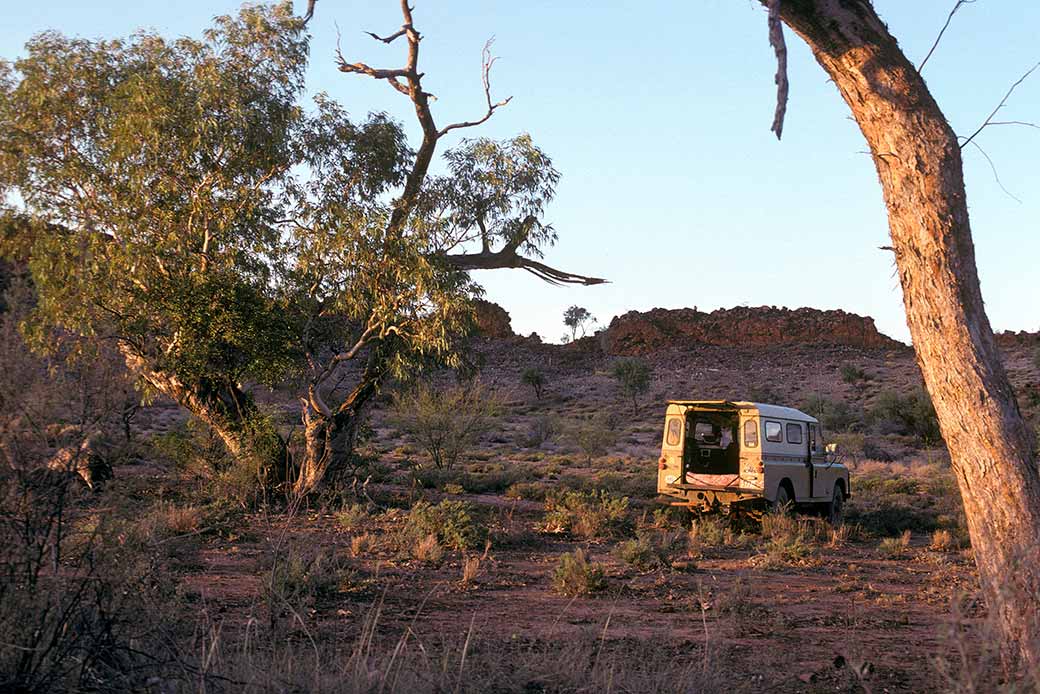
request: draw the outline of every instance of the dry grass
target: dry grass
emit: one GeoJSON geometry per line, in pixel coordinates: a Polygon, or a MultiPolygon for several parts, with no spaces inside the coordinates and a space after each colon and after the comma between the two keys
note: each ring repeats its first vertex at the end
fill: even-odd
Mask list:
{"type": "Polygon", "coordinates": [[[444,553],[444,548],[440,543],[435,533],[431,533],[416,540],[412,547],[412,557],[419,561],[431,563],[438,563],[443,559],[444,553]]]}
{"type": "Polygon", "coordinates": [[[888,559],[898,559],[905,558],[910,545],[912,535],[910,531],[906,530],[899,536],[882,539],[878,546],[878,552],[888,559]]]}
{"type": "Polygon", "coordinates": [[[354,536],[351,540],[351,555],[356,558],[360,558],[370,553],[377,545],[377,537],[370,533],[364,533],[354,536]]]}

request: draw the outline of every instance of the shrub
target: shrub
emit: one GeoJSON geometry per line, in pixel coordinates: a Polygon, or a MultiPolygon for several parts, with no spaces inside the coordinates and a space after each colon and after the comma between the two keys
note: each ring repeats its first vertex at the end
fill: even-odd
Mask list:
{"type": "Polygon", "coordinates": [[[888,537],[881,540],[878,547],[879,552],[885,557],[889,559],[895,559],[903,557],[909,547],[911,538],[911,532],[907,530],[897,537],[888,537]]]}
{"type": "Polygon", "coordinates": [[[473,506],[465,502],[444,500],[435,506],[423,501],[418,502],[411,510],[406,521],[405,530],[406,536],[413,541],[433,535],[446,547],[458,550],[473,549],[482,546],[487,537],[487,528],[472,517],[473,506]]]}
{"type": "Polygon", "coordinates": [[[533,390],[537,399],[541,399],[546,381],[544,374],[537,368],[532,367],[526,369],[522,372],[520,380],[523,385],[530,386],[533,390]]]}
{"type": "Polygon", "coordinates": [[[444,549],[434,532],[416,540],[412,548],[412,556],[416,559],[423,562],[438,563],[443,557],[444,553],[444,549]]]}
{"type": "Polygon", "coordinates": [[[863,413],[846,402],[833,400],[819,395],[813,395],[800,405],[800,409],[818,419],[826,430],[834,432],[847,431],[854,428],[862,423],[863,413]]]}
{"type": "Polygon", "coordinates": [[[852,384],[871,379],[870,375],[861,368],[851,364],[845,364],[840,367],[840,373],[843,383],[852,384]]]}
{"type": "Polygon", "coordinates": [[[787,514],[767,514],[762,521],[763,553],[754,558],[756,564],[762,568],[777,568],[794,564],[805,564],[814,554],[815,529],[812,523],[805,519],[800,519],[787,514]]]}
{"type": "Polygon", "coordinates": [[[544,484],[539,483],[519,482],[511,485],[505,492],[506,497],[514,499],[519,499],[541,501],[546,498],[547,488],[544,484]]]}
{"type": "Polygon", "coordinates": [[[527,423],[526,428],[517,438],[517,443],[524,448],[537,448],[554,439],[558,434],[558,427],[555,418],[547,415],[543,415],[535,418],[527,423]]]}
{"type": "Polygon", "coordinates": [[[696,544],[713,547],[725,544],[731,535],[731,531],[726,520],[715,514],[697,516],[693,521],[689,535],[690,540],[696,544]]]}
{"type": "Polygon", "coordinates": [[[583,550],[579,549],[572,553],[566,553],[560,556],[552,576],[552,587],[556,592],[569,597],[594,594],[605,589],[606,583],[603,569],[600,565],[588,561],[583,550]]]}
{"type": "Polygon", "coordinates": [[[616,556],[622,561],[644,571],[660,568],[666,568],[671,566],[673,556],[684,548],[683,533],[675,531],[640,531],[636,538],[620,543],[615,550],[616,556]]]}
{"type": "Polygon", "coordinates": [[[643,361],[634,359],[623,359],[614,364],[612,375],[619,385],[622,395],[632,400],[633,411],[638,410],[638,397],[649,390],[651,374],[651,367],[643,361]]]}
{"type": "Polygon", "coordinates": [[[343,530],[350,531],[356,530],[364,527],[370,519],[367,507],[361,504],[350,504],[342,510],[335,514],[336,521],[343,530]]]}
{"type": "Polygon", "coordinates": [[[905,396],[892,391],[886,391],[879,396],[870,412],[870,421],[881,430],[913,436],[925,445],[938,445],[942,440],[936,414],[930,398],[924,390],[919,389],[905,396]]]}
{"type": "Polygon", "coordinates": [[[295,550],[289,550],[284,552],[276,552],[262,589],[270,610],[272,623],[283,609],[296,610],[312,606],[320,599],[331,596],[349,587],[355,574],[339,556],[323,551],[316,551],[310,556],[306,556],[295,550]]]}
{"type": "Polygon", "coordinates": [[[604,491],[586,493],[566,490],[548,493],[545,505],[546,511],[543,527],[546,532],[559,533],[568,532],[581,537],[590,538],[618,535],[630,529],[631,525],[628,515],[628,497],[616,497],[604,491]]]}
{"type": "Polygon", "coordinates": [[[940,529],[933,532],[930,544],[930,548],[937,551],[951,551],[960,548],[960,542],[951,531],[944,529],[940,529]]]}
{"type": "Polygon", "coordinates": [[[368,532],[354,536],[351,540],[351,553],[353,557],[358,558],[363,556],[368,553],[376,547],[376,537],[368,532]]]}
{"type": "Polygon", "coordinates": [[[569,425],[567,433],[569,440],[586,456],[586,463],[591,463],[593,458],[605,455],[615,444],[617,440],[616,423],[612,417],[603,413],[590,419],[578,420],[574,421],[569,425]]]}
{"type": "Polygon", "coordinates": [[[481,436],[490,429],[500,406],[498,399],[490,395],[478,381],[467,385],[456,385],[441,390],[422,383],[410,391],[396,394],[391,411],[391,419],[409,440],[427,453],[437,469],[450,469],[479,442],[481,436]]]}

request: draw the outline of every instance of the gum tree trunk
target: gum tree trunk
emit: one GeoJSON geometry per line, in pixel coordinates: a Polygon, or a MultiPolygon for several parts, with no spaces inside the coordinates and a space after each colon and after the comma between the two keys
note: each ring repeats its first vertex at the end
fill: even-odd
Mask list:
{"type": "Polygon", "coordinates": [[[151,386],[176,402],[213,430],[235,460],[247,462],[255,467],[258,482],[266,489],[285,482],[289,477],[289,458],[286,443],[258,409],[252,397],[233,382],[210,381],[186,383],[174,375],[152,369],[145,359],[127,349],[122,349],[123,356],[129,370],[151,386]]]}
{"type": "Polygon", "coordinates": [[[1031,437],[1022,418],[1001,361],[981,297],[968,214],[959,141],[915,68],[906,58],[867,0],[781,0],[781,19],[805,41],[847,102],[870,148],[883,191],[909,327],[925,384],[932,398],[959,483],[982,587],[990,608],[1000,621],[1006,641],[1005,654],[1035,672],[1040,666],[1040,569],[1036,549],[1040,528],[1040,481],[1031,437]]]}

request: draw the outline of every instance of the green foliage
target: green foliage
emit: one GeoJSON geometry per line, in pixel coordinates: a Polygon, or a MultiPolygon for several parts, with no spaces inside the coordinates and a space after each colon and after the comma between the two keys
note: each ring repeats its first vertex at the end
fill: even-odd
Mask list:
{"type": "Polygon", "coordinates": [[[392,408],[392,420],[408,439],[426,451],[436,468],[449,470],[478,443],[482,435],[492,428],[500,407],[499,400],[478,382],[437,389],[423,382],[410,390],[395,395],[392,408]]]}
{"type": "Polygon", "coordinates": [[[409,513],[405,528],[405,536],[413,542],[435,535],[440,544],[456,550],[477,549],[482,547],[487,538],[488,532],[487,527],[473,518],[473,506],[465,502],[445,500],[434,506],[424,501],[417,502],[409,513]]]}
{"type": "Polygon", "coordinates": [[[863,419],[863,413],[846,402],[834,400],[818,395],[812,395],[800,405],[800,409],[818,419],[821,423],[825,431],[838,432],[853,430],[861,424],[863,419]]]}
{"type": "Polygon", "coordinates": [[[647,363],[637,359],[623,359],[614,364],[612,372],[613,377],[618,383],[622,395],[632,400],[634,412],[638,407],[638,397],[648,391],[652,372],[651,368],[647,363]]]}
{"type": "Polygon", "coordinates": [[[615,444],[617,440],[617,430],[615,418],[608,414],[603,413],[587,419],[572,420],[566,427],[565,433],[567,438],[585,455],[587,463],[591,463],[593,459],[605,455],[615,444]]]}
{"type": "Polygon", "coordinates": [[[638,533],[635,539],[624,541],[617,546],[615,553],[620,560],[640,570],[645,571],[662,568],[667,568],[671,566],[673,556],[685,547],[683,532],[643,530],[638,533]]]}
{"type": "Polygon", "coordinates": [[[534,367],[529,367],[522,372],[520,380],[523,385],[530,386],[533,390],[537,399],[541,399],[546,381],[544,374],[538,369],[534,367]]]}
{"type": "Polygon", "coordinates": [[[870,375],[861,368],[851,364],[843,364],[840,368],[840,374],[843,382],[849,384],[853,384],[870,379],[870,375]]]}
{"type": "Polygon", "coordinates": [[[873,424],[884,431],[890,431],[915,437],[924,445],[938,445],[942,440],[938,420],[930,398],[922,388],[904,396],[894,391],[886,391],[880,394],[869,413],[869,418],[873,424]]]}
{"type": "Polygon", "coordinates": [[[596,319],[586,308],[572,305],[564,312],[563,321],[566,327],[570,329],[570,341],[574,341],[578,336],[577,334],[580,329],[581,336],[585,336],[586,332],[586,326],[595,323],[596,319]]]}
{"type": "Polygon", "coordinates": [[[552,582],[553,589],[562,595],[570,597],[594,594],[606,589],[606,582],[603,568],[598,564],[588,561],[583,550],[578,549],[574,552],[561,554],[553,573],[552,582]]]}
{"type": "Polygon", "coordinates": [[[557,533],[571,533],[580,537],[591,538],[622,535],[631,529],[631,521],[628,514],[629,502],[628,497],[617,497],[604,491],[582,492],[566,490],[554,490],[547,495],[545,503],[545,515],[543,527],[546,532],[557,533]]]}

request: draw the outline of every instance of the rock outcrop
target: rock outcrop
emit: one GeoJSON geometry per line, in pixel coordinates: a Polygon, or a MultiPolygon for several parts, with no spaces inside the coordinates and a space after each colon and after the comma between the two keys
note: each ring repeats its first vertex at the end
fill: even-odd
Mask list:
{"type": "Polygon", "coordinates": [[[903,344],[880,333],[871,318],[836,310],[825,311],[807,308],[791,309],[771,307],[739,307],[706,313],[691,309],[653,309],[647,312],[632,311],[613,319],[607,329],[597,337],[606,353],[620,355],[636,355],[695,344],[738,347],[758,347],[792,345],[835,345],[871,349],[907,348],[903,344]]]}
{"type": "Polygon", "coordinates": [[[477,334],[483,337],[501,339],[514,337],[509,314],[500,305],[481,299],[474,300],[476,311],[476,320],[477,334]]]}

